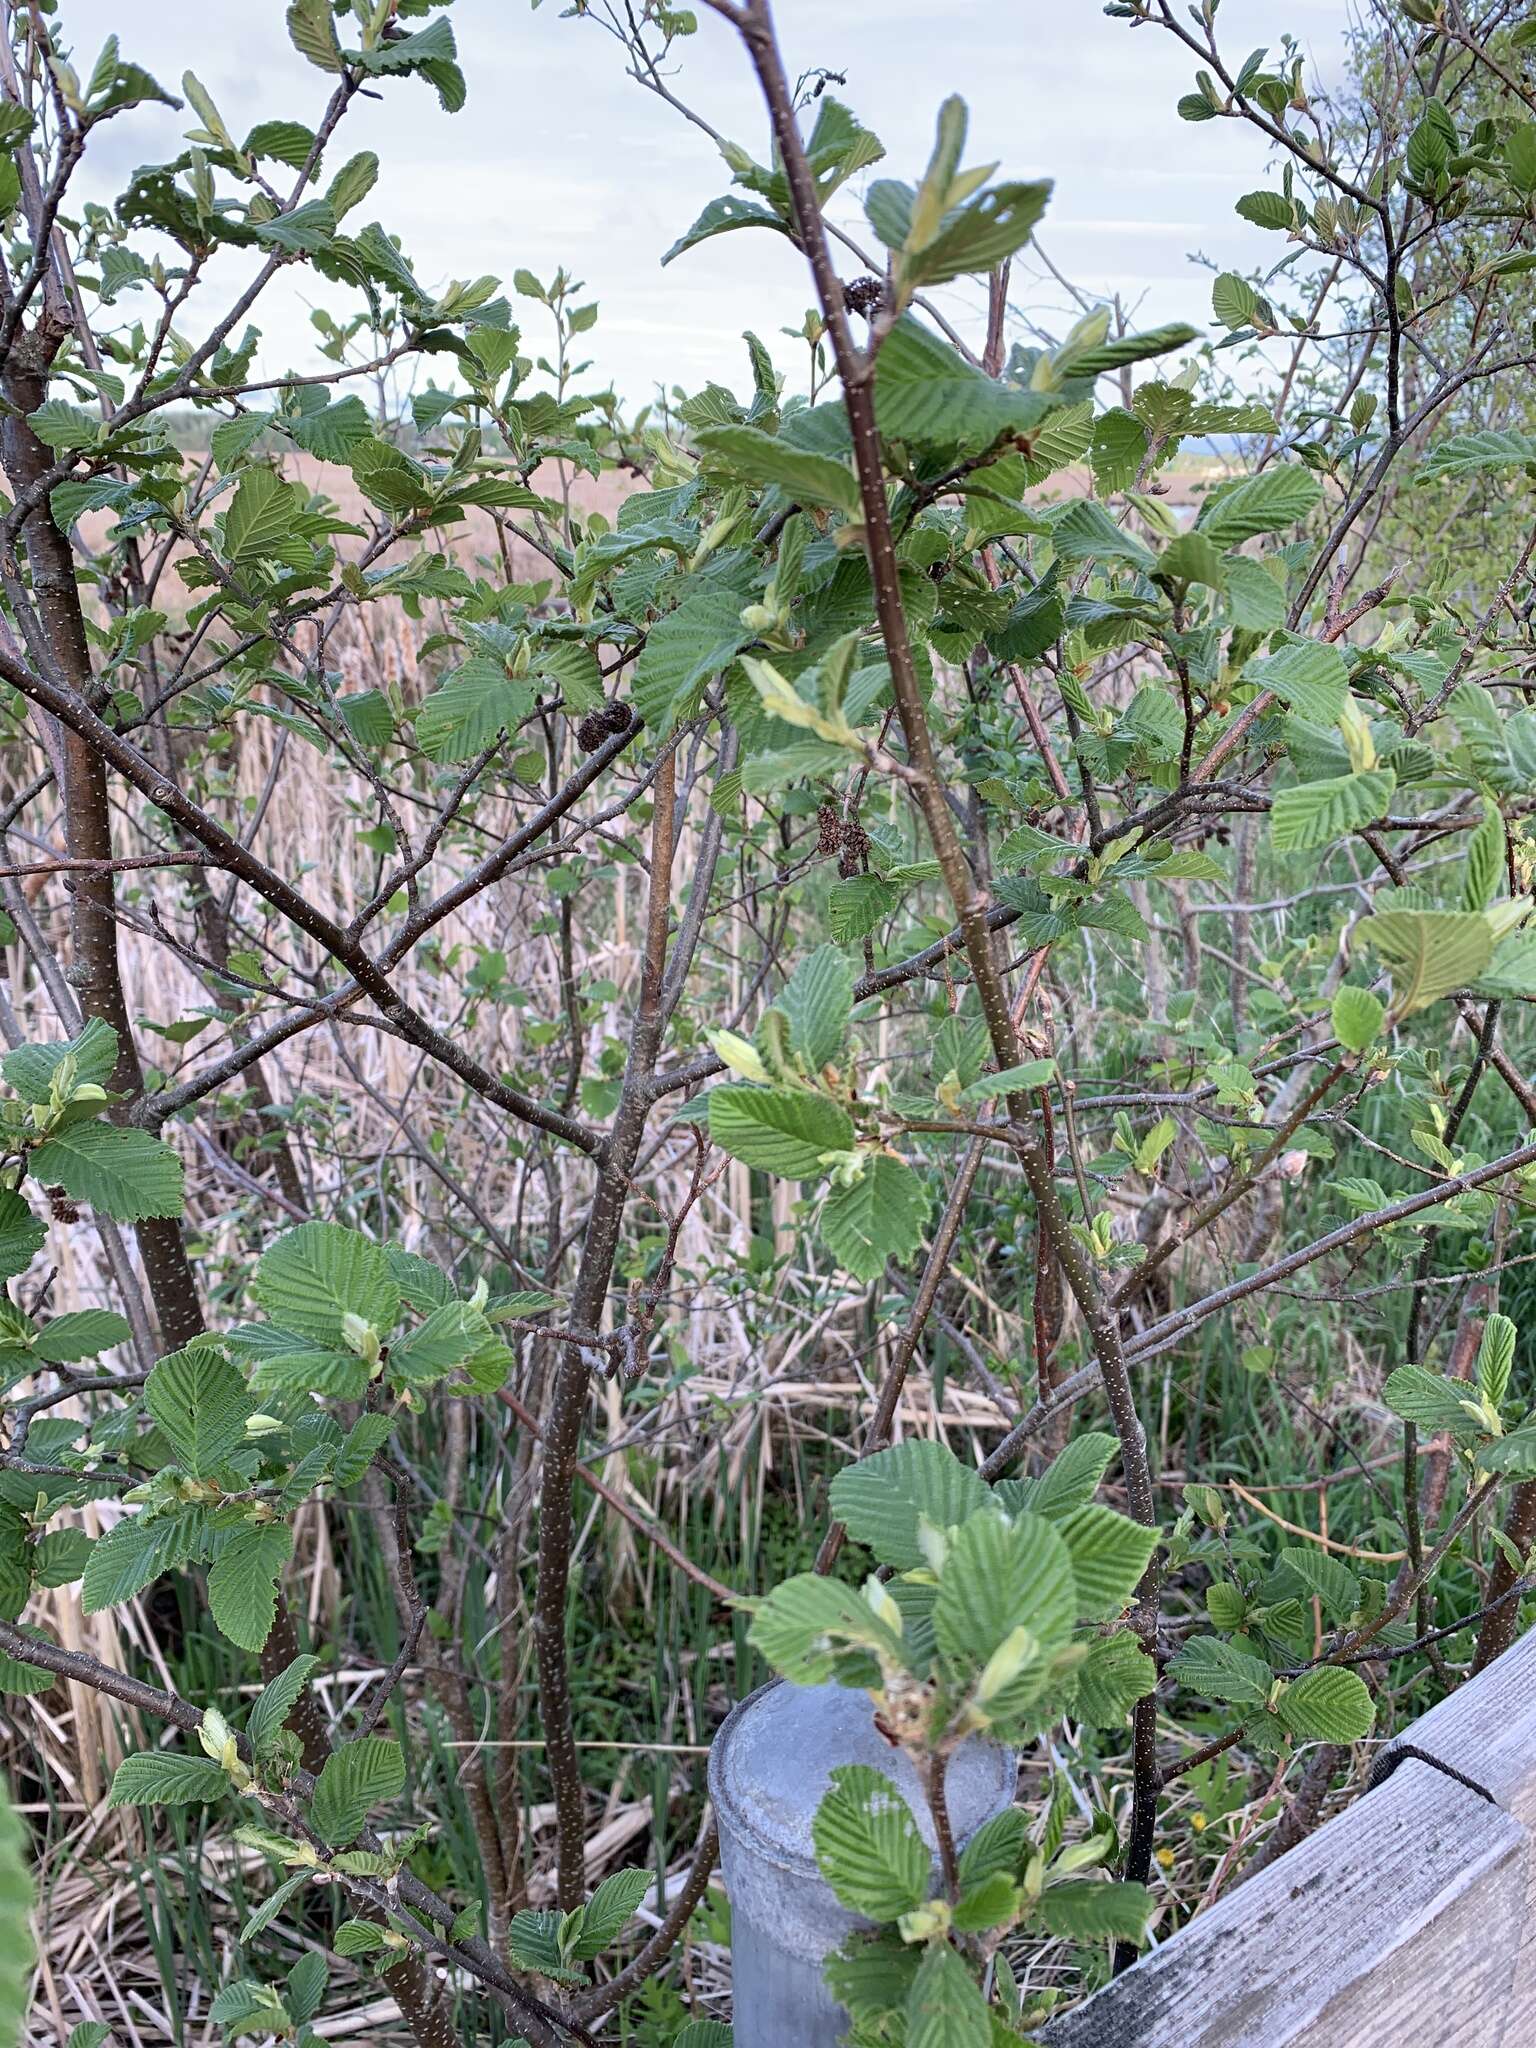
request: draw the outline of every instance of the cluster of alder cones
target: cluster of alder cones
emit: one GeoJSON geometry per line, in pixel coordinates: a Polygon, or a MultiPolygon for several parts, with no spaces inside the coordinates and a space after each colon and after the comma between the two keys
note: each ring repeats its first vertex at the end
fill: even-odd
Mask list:
{"type": "Polygon", "coordinates": [[[577,729],[577,740],[584,752],[593,753],[609,738],[627,732],[631,723],[631,714],[627,705],[617,700],[605,704],[582,719],[577,729]]]}
{"type": "Polygon", "coordinates": [[[824,855],[837,853],[839,876],[847,880],[867,871],[870,842],[867,834],[856,819],[843,817],[833,803],[825,800],[818,809],[818,851],[824,855]]]}

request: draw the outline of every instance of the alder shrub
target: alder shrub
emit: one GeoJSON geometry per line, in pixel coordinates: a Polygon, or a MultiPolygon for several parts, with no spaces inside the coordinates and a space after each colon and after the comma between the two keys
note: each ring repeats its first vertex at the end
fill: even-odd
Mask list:
{"type": "MultiPolygon", "coordinates": [[[[588,1882],[606,1792],[576,1734],[594,1667],[572,1644],[607,1605],[578,1487],[682,1584],[707,1589],[737,1695],[759,1670],[863,1690],[929,1795],[938,1877],[909,1808],[867,1769],[837,1770],[814,1824],[827,1881],[870,1924],[829,1965],[856,2042],[970,2048],[1023,2038],[1051,2006],[1018,1968],[1038,1938],[1070,1944],[1085,1989],[1188,1914],[1158,1832],[1165,1793],[1232,1750],[1270,1786],[1255,1863],[1303,1835],[1360,1745],[1508,1647],[1536,1581],[1536,1422],[1515,1309],[1536,1184],[1524,1003],[1536,997],[1530,276],[1536,265],[1536,30],[1513,5],[1368,7],[1336,93],[1314,91],[1296,44],[1229,53],[1216,6],[1116,0],[1082,34],[1173,38],[1191,62],[1184,122],[1243,122],[1271,145],[1265,180],[1235,210],[1274,241],[1267,271],[1216,275],[1199,323],[1141,331],[1090,298],[1065,333],[1018,299],[1051,187],[968,162],[965,102],[942,101],[929,163],[892,173],[834,77],[781,48],[768,0],[574,5],[571,76],[606,53],[718,145],[730,184],[665,256],[707,271],[719,235],[772,236],[803,258],[814,306],[795,335],[745,336],[740,376],[628,413],[579,357],[598,314],[571,273],[438,283],[371,211],[378,159],[347,141],[361,99],[432,93],[451,116],[474,83],[444,0],[296,0],[272,20],[313,68],[303,105],[221,108],[191,69],[172,93],[119,48],[75,49],[65,0],[6,4],[0,58],[4,1000],[0,1678],[17,1728],[61,1679],[129,1716],[108,1799],[168,1843],[205,1807],[208,1841],[247,1851],[249,1909],[190,1970],[199,2028],[313,2043],[332,1987],[378,1971],[416,2040],[595,2041],[610,2014],[691,2048],[730,2040],[717,2000],[654,1995],[707,1894],[715,1830],[662,1895],[651,1856],[588,1882]],[[872,1371],[846,1391],[856,1451],[760,1577],[721,1587],[700,1549],[722,1466],[700,1464],[676,1542],[623,1476],[673,1454],[697,1299],[735,1315],[737,1401],[768,1385],[786,1334],[841,1314],[872,1371]],[[1065,1727],[1116,1788],[1083,1825],[1067,1774],[958,1844],[942,1797],[948,1755],[976,1730],[1027,1748],[1065,1727]],[[371,1677],[357,1697],[318,1686],[337,1657],[294,1613],[295,1519],[326,1515],[360,1575],[383,1558],[396,1633],[346,1646],[371,1677]],[[1227,1366],[1261,1418],[1299,1417],[1310,1468],[1368,1481],[1320,1531],[1264,1506],[1255,1432],[1204,1427],[1206,1394],[1227,1366]],[[690,46],[712,36],[756,76],[768,118],[751,149],[687,100],[690,46]],[[311,298],[324,374],[256,375],[260,300],[284,272],[311,298]],[[208,1654],[139,1656],[160,1620],[93,1637],[90,1620],[170,1588],[208,1654]],[[929,1442],[902,1401],[941,1370],[980,1398],[980,1426],[929,1442]],[[91,198],[152,102],[180,110],[186,146],[91,198]],[[533,1872],[514,1749],[530,1739],[555,1862],[533,1872]],[[297,861],[274,819],[318,803],[330,861],[297,861]],[[370,1155],[348,1118],[366,1098],[390,1134],[370,1155]]],[[[0,1998],[18,2037],[26,1886],[9,1832],[0,1843],[0,1998]]]]}

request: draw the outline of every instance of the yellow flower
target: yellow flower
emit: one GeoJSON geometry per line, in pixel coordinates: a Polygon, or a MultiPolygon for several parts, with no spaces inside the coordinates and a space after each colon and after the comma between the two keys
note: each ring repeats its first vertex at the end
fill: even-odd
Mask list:
{"type": "Polygon", "coordinates": [[[1175,1859],[1174,1852],[1168,1848],[1164,1848],[1156,1852],[1156,1861],[1165,1870],[1172,1869],[1175,1859]]]}

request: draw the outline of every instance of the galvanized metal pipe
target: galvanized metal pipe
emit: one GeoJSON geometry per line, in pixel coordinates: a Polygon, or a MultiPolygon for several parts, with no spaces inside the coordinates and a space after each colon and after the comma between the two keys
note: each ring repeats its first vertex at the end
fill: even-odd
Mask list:
{"type": "MultiPolygon", "coordinates": [[[[709,1786],[720,1831],[722,1868],[732,1908],[733,2040],[738,2048],[836,2048],[849,2022],[823,1982],[822,1965],[852,1930],[868,1924],[842,1906],[816,1867],[811,1825],[835,1766],[862,1763],[881,1771],[906,1798],[933,1853],[937,1883],[937,1851],[925,1797],[912,1763],[877,1731],[868,1694],[837,1686],[802,1688],[774,1681],[736,1706],[714,1740],[709,1763],[709,1786]]],[[[945,1781],[952,1825],[959,1844],[1012,1802],[1018,1767],[1014,1753],[974,1738],[953,1754],[945,1781]]]]}

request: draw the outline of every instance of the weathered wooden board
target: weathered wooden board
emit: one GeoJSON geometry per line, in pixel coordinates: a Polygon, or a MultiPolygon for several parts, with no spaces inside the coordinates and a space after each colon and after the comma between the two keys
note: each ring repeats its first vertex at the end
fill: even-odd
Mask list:
{"type": "MultiPolygon", "coordinates": [[[[1513,2016],[1530,2010],[1529,1957],[1523,1959],[1524,1984],[1516,1985],[1531,1877],[1531,1836],[1520,1820],[1422,1762],[1407,1761],[1388,1779],[1275,1864],[1232,1893],[1092,1999],[1043,2031],[1052,2048],[1527,2048],[1536,2031],[1513,2016]]],[[[1447,1705],[1467,1702],[1453,1728],[1458,1741],[1475,1691],[1503,1703],[1476,1708],[1481,1759],[1445,1758],[1499,1794],[1499,1782],[1536,1785],[1536,1698],[1530,1675],[1536,1648],[1525,1646],[1521,1670],[1505,1670],[1515,1652],[1447,1705]]],[[[1453,1736],[1430,1715],[1412,1731],[1412,1742],[1436,1755],[1453,1736]]]]}
{"type": "Polygon", "coordinates": [[[1497,1662],[1426,1714],[1391,1748],[1405,1743],[1449,1765],[1484,1786],[1507,1812],[1531,1832],[1534,1846],[1527,1860],[1525,1906],[1511,1997],[1503,2039],[1506,2048],[1536,2044],[1536,1633],[1535,1629],[1518,1640],[1497,1662]]]}

